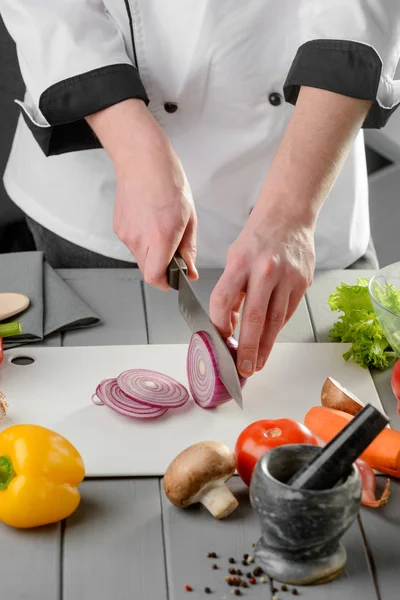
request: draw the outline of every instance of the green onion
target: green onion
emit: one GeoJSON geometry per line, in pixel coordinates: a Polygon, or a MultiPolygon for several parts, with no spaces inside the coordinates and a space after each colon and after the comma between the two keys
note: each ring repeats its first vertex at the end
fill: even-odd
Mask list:
{"type": "Polygon", "coordinates": [[[9,322],[11,323],[0,324],[0,337],[3,338],[10,337],[21,334],[22,332],[22,326],[20,322],[9,322]]]}

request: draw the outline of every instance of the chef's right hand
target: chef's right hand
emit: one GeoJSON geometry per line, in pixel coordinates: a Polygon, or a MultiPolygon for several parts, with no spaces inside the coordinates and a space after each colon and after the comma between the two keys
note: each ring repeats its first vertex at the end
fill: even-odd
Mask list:
{"type": "Polygon", "coordinates": [[[116,173],[117,189],[114,210],[114,231],[132,253],[147,283],[160,289],[169,289],[166,275],[168,266],[173,256],[178,249],[188,268],[188,274],[191,279],[197,279],[198,275],[195,267],[197,219],[191,191],[181,163],[167,137],[141,100],[128,100],[88,117],[88,122],[100,139],[113,161],[116,173]]]}

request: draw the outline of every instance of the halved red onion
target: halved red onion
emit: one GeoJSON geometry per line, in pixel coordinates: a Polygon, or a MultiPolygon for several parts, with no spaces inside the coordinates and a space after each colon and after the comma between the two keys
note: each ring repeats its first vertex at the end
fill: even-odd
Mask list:
{"type": "Polygon", "coordinates": [[[118,385],[124,394],[133,400],[149,406],[167,408],[177,408],[182,406],[189,400],[189,392],[182,384],[167,375],[153,371],[144,369],[133,369],[122,372],[117,378],[118,385]]]}
{"type": "Polygon", "coordinates": [[[100,382],[97,387],[96,392],[92,397],[92,401],[97,405],[105,405],[122,415],[130,418],[145,419],[152,419],[163,415],[168,409],[166,408],[150,406],[135,401],[125,395],[119,387],[116,379],[107,379],[100,382]]]}
{"type": "MultiPolygon", "coordinates": [[[[190,391],[193,398],[197,404],[203,408],[213,408],[225,403],[232,399],[229,393],[226,389],[219,376],[211,338],[208,333],[201,331],[193,334],[191,338],[188,350],[186,367],[190,391]]],[[[236,362],[237,346],[237,342],[232,338],[225,340],[225,342],[232,355],[233,358],[236,362]]],[[[239,376],[240,385],[243,389],[247,379],[239,376]]]]}

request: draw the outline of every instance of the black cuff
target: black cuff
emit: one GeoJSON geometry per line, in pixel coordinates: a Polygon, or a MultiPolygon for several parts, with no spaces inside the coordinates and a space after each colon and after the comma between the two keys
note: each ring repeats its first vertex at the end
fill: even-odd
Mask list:
{"type": "Polygon", "coordinates": [[[100,148],[101,144],[87,123],[85,117],[129,98],[141,99],[148,105],[149,100],[138,74],[138,70],[134,66],[121,64],[103,67],[62,81],[48,88],[40,97],[39,108],[50,125],[43,128],[35,125],[23,111],[23,115],[28,126],[45,155],[50,156],[75,151],[100,148]]]}
{"type": "Polygon", "coordinates": [[[299,48],[284,85],[284,95],[287,102],[295,106],[301,86],[320,88],[350,97],[373,101],[373,104],[363,124],[363,128],[380,128],[385,125],[397,106],[390,109],[382,108],[378,103],[376,99],[382,68],[382,62],[376,51],[371,47],[360,42],[339,40],[314,40],[304,44],[299,48]]]}

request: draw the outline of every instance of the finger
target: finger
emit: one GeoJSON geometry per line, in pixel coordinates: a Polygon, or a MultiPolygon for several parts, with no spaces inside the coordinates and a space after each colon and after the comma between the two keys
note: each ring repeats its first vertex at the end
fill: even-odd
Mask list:
{"type": "Polygon", "coordinates": [[[277,336],[284,324],[289,304],[289,298],[291,294],[291,287],[283,285],[278,285],[274,290],[271,296],[262,333],[259,346],[256,369],[258,371],[263,368],[269,356],[277,336]]]}
{"type": "Polygon", "coordinates": [[[240,310],[245,297],[245,293],[241,292],[238,297],[237,301],[233,305],[230,318],[231,322],[232,332],[230,335],[233,335],[238,325],[240,318],[240,310]]]}
{"type": "Polygon", "coordinates": [[[146,283],[158,289],[165,291],[170,289],[167,278],[167,273],[168,267],[177,249],[177,243],[164,238],[155,241],[149,246],[143,270],[143,275],[146,283]]]}
{"type": "Polygon", "coordinates": [[[195,265],[196,255],[196,245],[197,223],[196,215],[193,211],[191,218],[189,220],[179,246],[179,251],[187,266],[189,279],[194,280],[198,280],[198,273],[195,265]]]}
{"type": "Polygon", "coordinates": [[[211,295],[210,302],[210,318],[222,336],[226,338],[231,336],[234,330],[233,328],[235,317],[232,321],[232,315],[239,310],[243,300],[246,277],[244,273],[238,273],[234,276],[229,268],[225,270],[216,285],[211,295]]]}
{"type": "Polygon", "coordinates": [[[298,307],[303,297],[305,292],[301,290],[299,291],[292,291],[292,292],[289,299],[288,307],[285,319],[285,324],[291,319],[298,307]]]}
{"type": "Polygon", "coordinates": [[[274,285],[274,280],[272,279],[262,281],[258,279],[250,280],[246,292],[240,331],[238,350],[237,362],[239,374],[245,377],[251,376],[255,371],[260,340],[266,318],[267,310],[274,285]]]}

